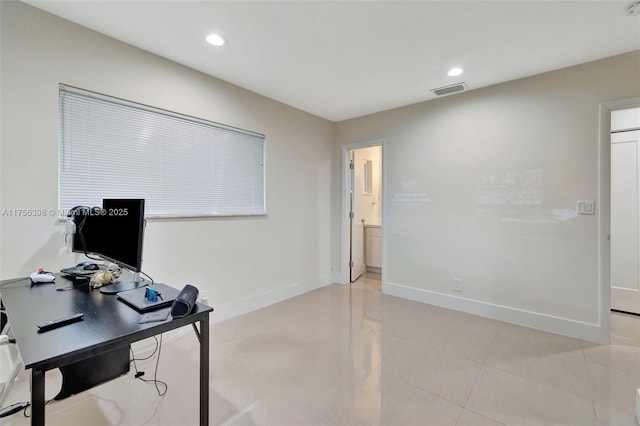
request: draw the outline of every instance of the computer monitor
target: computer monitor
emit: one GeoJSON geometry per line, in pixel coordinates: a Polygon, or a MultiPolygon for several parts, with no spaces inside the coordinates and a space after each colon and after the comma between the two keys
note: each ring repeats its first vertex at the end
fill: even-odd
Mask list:
{"type": "Polygon", "coordinates": [[[144,227],[144,199],[103,199],[103,207],[102,226],[103,240],[98,244],[99,249],[97,254],[101,257],[133,272],[141,273],[144,227]]]}
{"type": "Polygon", "coordinates": [[[75,224],[75,229],[72,242],[72,252],[84,254],[96,254],[101,247],[102,235],[102,231],[103,227],[101,221],[102,209],[99,207],[92,207],[78,206],[71,210],[70,216],[75,224]]]}
{"type": "Polygon", "coordinates": [[[134,279],[130,282],[120,282],[113,285],[101,288],[102,293],[113,293],[133,289],[147,284],[141,277],[144,228],[145,224],[144,217],[144,199],[104,199],[102,209],[96,208],[80,208],[73,214],[76,230],[73,240],[72,251],[80,253],[93,254],[107,261],[112,262],[134,273],[134,279]]]}

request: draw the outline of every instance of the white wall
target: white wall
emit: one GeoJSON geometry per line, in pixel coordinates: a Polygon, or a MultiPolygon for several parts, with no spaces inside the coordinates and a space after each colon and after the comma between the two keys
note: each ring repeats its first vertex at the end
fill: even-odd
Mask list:
{"type": "MultiPolygon", "coordinates": [[[[335,133],[338,147],[352,142],[386,138],[386,182],[383,281],[384,292],[598,341],[602,334],[601,286],[609,284],[599,282],[599,216],[575,216],[576,200],[599,200],[599,106],[602,102],[635,96],[640,93],[640,51],[427,102],[338,123],[335,133]],[[462,293],[453,292],[454,278],[462,279],[462,293]]],[[[336,268],[343,268],[346,257],[339,252],[340,232],[335,228],[333,247],[336,268]]],[[[334,200],[338,200],[340,182],[334,182],[334,200]]]]}
{"type": "MultiPolygon", "coordinates": [[[[157,280],[178,286],[191,283],[206,291],[211,305],[226,304],[293,286],[306,289],[330,283],[330,179],[333,144],[333,125],[329,122],[184,67],[18,2],[1,2],[2,19],[1,34],[2,71],[1,80],[1,186],[0,209],[34,208],[57,209],[58,127],[58,82],[266,134],[266,183],[268,216],[255,218],[150,221],[146,229],[143,268],[157,280]]],[[[0,226],[0,279],[24,276],[40,267],[56,271],[79,260],[64,251],[64,227],[51,216],[36,218],[2,216],[0,226]]],[[[105,146],[106,162],[110,150],[105,146]]]]}

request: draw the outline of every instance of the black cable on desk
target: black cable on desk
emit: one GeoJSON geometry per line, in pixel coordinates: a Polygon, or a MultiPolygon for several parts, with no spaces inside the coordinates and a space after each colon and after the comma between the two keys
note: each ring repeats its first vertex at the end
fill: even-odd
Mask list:
{"type": "Polygon", "coordinates": [[[65,287],[56,287],[56,291],[65,291],[76,290],[84,287],[90,284],[90,280],[88,279],[83,281],[85,282],[78,284],[76,283],[81,280],[75,279],[73,284],[69,285],[65,287]]]}
{"type": "Polygon", "coordinates": [[[152,286],[154,283],[154,281],[152,277],[151,277],[146,273],[142,271],[140,271],[141,274],[148,278],[152,286]]]}

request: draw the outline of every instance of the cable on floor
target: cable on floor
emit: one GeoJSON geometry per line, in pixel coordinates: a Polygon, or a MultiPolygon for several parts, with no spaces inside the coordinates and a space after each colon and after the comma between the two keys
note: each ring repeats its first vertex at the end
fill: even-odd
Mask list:
{"type": "Polygon", "coordinates": [[[130,348],[132,356],[131,362],[133,363],[136,378],[146,383],[153,383],[159,396],[164,396],[168,390],[168,384],[162,381],[157,379],[157,374],[162,344],[163,335],[161,333],[160,337],[160,341],[156,336],[153,336],[156,342],[156,347],[152,353],[148,356],[144,358],[136,358],[132,348],[130,348]],[[157,351],[157,355],[153,379],[143,379],[144,371],[139,371],[137,367],[136,361],[140,361],[149,359],[154,356],[157,351]],[[162,391],[159,386],[159,385],[164,387],[162,391]]]}

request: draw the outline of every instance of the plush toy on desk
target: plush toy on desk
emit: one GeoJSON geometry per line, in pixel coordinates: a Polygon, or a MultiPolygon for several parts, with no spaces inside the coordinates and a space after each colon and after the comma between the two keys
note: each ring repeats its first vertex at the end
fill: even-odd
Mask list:
{"type": "Polygon", "coordinates": [[[102,287],[102,286],[114,283],[120,276],[122,272],[121,268],[114,269],[110,269],[105,270],[101,270],[92,275],[90,281],[90,287],[94,289],[102,287]]]}

